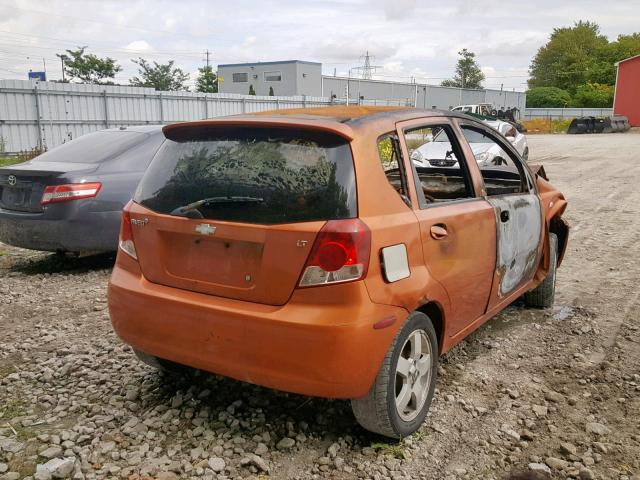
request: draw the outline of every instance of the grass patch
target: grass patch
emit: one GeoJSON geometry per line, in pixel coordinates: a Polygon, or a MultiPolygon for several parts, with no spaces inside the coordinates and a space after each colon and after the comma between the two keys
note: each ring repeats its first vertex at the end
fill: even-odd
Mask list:
{"type": "Polygon", "coordinates": [[[404,451],[404,445],[401,443],[395,444],[391,444],[380,442],[376,442],[369,445],[373,450],[393,457],[399,459],[406,459],[406,455],[404,451]]]}
{"type": "Polygon", "coordinates": [[[1,157],[0,155],[0,167],[4,167],[12,165],[19,163],[21,163],[23,160],[18,157],[1,157]]]}
{"type": "Polygon", "coordinates": [[[17,417],[25,415],[24,405],[20,401],[16,400],[11,400],[4,405],[0,410],[0,420],[8,420],[17,417]]]}
{"type": "MultiPolygon", "coordinates": [[[[0,379],[5,377],[11,374],[11,373],[15,373],[16,371],[15,367],[11,364],[8,363],[4,365],[0,363],[0,379]]],[[[0,255],[2,255],[2,252],[0,252],[0,255]]]]}
{"type": "Polygon", "coordinates": [[[522,122],[527,130],[527,133],[566,133],[572,119],[565,119],[553,120],[546,118],[536,118],[538,119],[527,120],[522,122]]]}

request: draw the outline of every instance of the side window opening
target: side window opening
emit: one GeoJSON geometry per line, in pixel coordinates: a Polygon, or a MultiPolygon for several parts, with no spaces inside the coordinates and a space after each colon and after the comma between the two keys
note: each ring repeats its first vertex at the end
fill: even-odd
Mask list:
{"type": "Polygon", "coordinates": [[[411,158],[415,181],[421,208],[425,208],[430,205],[475,197],[467,166],[459,144],[451,128],[447,125],[437,125],[439,126],[419,127],[404,131],[405,142],[411,158]]]}
{"type": "Polygon", "coordinates": [[[377,146],[380,162],[386,177],[389,183],[408,206],[411,207],[407,185],[407,179],[398,138],[396,134],[386,134],[378,138],[377,146]]]}
{"type": "Polygon", "coordinates": [[[462,125],[462,131],[473,152],[484,181],[486,191],[488,196],[524,193],[529,192],[529,183],[527,177],[519,163],[508,150],[494,137],[482,130],[462,125]]]}

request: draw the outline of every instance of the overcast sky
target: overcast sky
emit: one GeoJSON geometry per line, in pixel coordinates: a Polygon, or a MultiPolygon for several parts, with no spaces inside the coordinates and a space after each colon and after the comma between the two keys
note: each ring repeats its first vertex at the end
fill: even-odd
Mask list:
{"type": "Polygon", "coordinates": [[[361,57],[367,49],[380,67],[377,77],[409,81],[413,77],[420,82],[436,84],[453,74],[458,50],[466,47],[474,52],[486,76],[485,87],[524,90],[531,58],[548,37],[553,27],[568,26],[579,19],[596,21],[604,34],[614,40],[618,34],[640,31],[640,0],[537,0],[533,1],[483,0],[422,1],[418,0],[232,0],[168,0],[86,1],[64,0],[0,0],[0,78],[26,79],[28,70],[41,70],[44,58],[49,79],[61,78],[60,60],[54,55],[79,45],[88,45],[91,53],[115,58],[124,69],[115,79],[125,85],[137,70],[130,60],[139,56],[161,62],[171,59],[191,75],[191,85],[203,61],[205,49],[210,49],[212,64],[296,59],[322,62],[324,74],[344,74],[362,62],[361,57]]]}

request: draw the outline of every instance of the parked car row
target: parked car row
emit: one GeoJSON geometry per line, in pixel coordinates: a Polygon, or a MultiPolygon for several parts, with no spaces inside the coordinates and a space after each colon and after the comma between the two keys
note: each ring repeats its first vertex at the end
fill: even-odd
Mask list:
{"type": "MultiPolygon", "coordinates": [[[[555,273],[567,248],[568,228],[562,217],[567,204],[561,193],[527,166],[512,142],[487,125],[464,114],[397,107],[329,107],[268,112],[164,126],[163,131],[128,129],[139,143],[114,148],[118,130],[93,134],[96,142],[109,134],[109,153],[96,165],[68,160],[84,158],[71,142],[55,161],[59,168],[47,168],[42,158],[2,173],[2,221],[20,225],[19,214],[35,228],[35,216],[51,219],[50,209],[65,205],[89,217],[86,235],[100,236],[100,213],[105,213],[105,230],[127,195],[103,203],[103,193],[114,190],[107,175],[134,171],[142,180],[126,183],[131,196],[122,213],[116,261],[109,284],[108,303],[113,329],[147,363],[163,370],[183,365],[276,389],[308,395],[350,400],[356,420],[367,430],[397,439],[416,432],[426,417],[436,385],[439,357],[520,296],[529,306],[548,307],[554,304],[555,273]],[[480,160],[474,137],[492,145],[482,151],[494,160],[480,160]],[[429,155],[444,159],[445,164],[432,163],[429,155]],[[498,148],[504,161],[496,162],[498,148]]],[[[48,248],[85,247],[87,239],[68,241],[64,233],[54,229],[48,248]]],[[[58,211],[69,231],[85,218],[58,211]]]]}

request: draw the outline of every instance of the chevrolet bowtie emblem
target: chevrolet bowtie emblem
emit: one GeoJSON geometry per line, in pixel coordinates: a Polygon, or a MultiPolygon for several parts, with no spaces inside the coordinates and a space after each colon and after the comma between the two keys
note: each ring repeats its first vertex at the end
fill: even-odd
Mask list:
{"type": "Polygon", "coordinates": [[[216,227],[209,224],[208,224],[202,223],[204,224],[199,224],[195,227],[195,231],[203,235],[212,235],[216,232],[216,227]]]}

